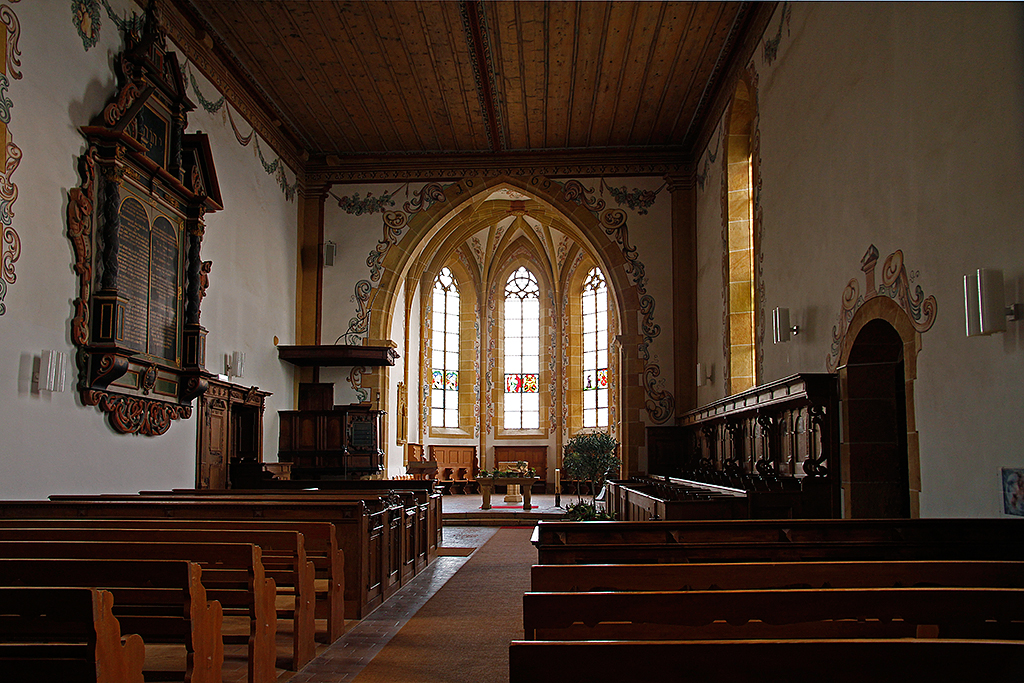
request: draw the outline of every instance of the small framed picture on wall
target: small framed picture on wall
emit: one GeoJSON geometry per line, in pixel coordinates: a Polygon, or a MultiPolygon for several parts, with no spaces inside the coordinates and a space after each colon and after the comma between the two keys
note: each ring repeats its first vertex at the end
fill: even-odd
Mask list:
{"type": "Polygon", "coordinates": [[[1002,468],[1002,484],[1004,513],[1013,515],[1024,516],[1024,469],[1020,468],[1002,468]]]}

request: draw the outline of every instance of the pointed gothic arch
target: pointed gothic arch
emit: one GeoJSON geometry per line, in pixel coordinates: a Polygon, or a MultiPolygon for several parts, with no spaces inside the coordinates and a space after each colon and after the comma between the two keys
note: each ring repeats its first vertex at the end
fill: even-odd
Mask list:
{"type": "MultiPolygon", "coordinates": [[[[635,273],[634,254],[624,234],[625,214],[619,209],[593,210],[586,205],[587,197],[567,198],[566,184],[540,176],[521,178],[503,176],[490,178],[467,178],[442,188],[436,185],[433,204],[409,217],[403,214],[394,218],[401,222],[401,237],[380,262],[381,274],[376,294],[369,303],[367,335],[372,341],[389,338],[396,306],[405,304],[396,295],[412,269],[425,269],[443,243],[467,237],[480,228],[476,219],[460,224],[459,216],[469,217],[473,209],[498,189],[507,188],[526,195],[540,204],[544,213],[557,221],[558,228],[586,249],[605,274],[617,321],[619,357],[618,366],[622,375],[640,378],[635,382],[623,382],[619,410],[619,439],[622,443],[623,475],[639,471],[639,448],[644,442],[644,423],[640,414],[647,407],[644,378],[647,368],[640,320],[650,321],[651,310],[642,308],[635,273]]],[[[387,384],[387,369],[370,381],[387,384]]],[[[558,287],[558,275],[552,267],[553,291],[558,287]]]]}

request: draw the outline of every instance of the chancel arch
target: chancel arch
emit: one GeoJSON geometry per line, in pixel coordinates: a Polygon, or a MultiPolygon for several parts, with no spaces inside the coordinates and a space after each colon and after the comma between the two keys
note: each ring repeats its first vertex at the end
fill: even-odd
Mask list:
{"type": "MultiPolygon", "coordinates": [[[[382,274],[371,303],[368,339],[389,339],[396,306],[407,306],[397,295],[400,283],[417,285],[422,293],[445,265],[459,263],[465,279],[473,284],[479,306],[474,341],[478,349],[474,386],[481,397],[474,407],[480,414],[478,435],[461,437],[477,446],[482,466],[493,466],[492,447],[503,440],[542,442],[548,446],[548,481],[554,480],[550,470],[560,465],[561,444],[579,428],[570,419],[572,402],[580,399],[566,385],[570,367],[561,347],[571,316],[563,315],[570,278],[584,268],[599,268],[607,284],[610,329],[616,330],[620,351],[612,362],[619,374],[643,377],[644,363],[638,351],[641,332],[638,327],[640,302],[623,247],[613,239],[607,225],[616,221],[564,198],[563,184],[541,177],[525,178],[498,177],[466,179],[443,188],[432,205],[410,216],[400,239],[382,260],[382,274]],[[498,428],[504,379],[498,354],[500,342],[491,322],[501,306],[497,293],[510,273],[522,264],[535,274],[540,284],[544,337],[541,341],[541,369],[542,417],[539,429],[516,432],[498,428]]],[[[643,444],[645,396],[640,382],[622,383],[622,391],[614,392],[610,412],[616,423],[608,425],[622,443],[623,474],[639,471],[639,448],[643,444]]],[[[432,436],[423,402],[417,409],[410,395],[409,439],[430,443],[432,436]]],[[[413,366],[422,354],[422,331],[409,330],[407,357],[413,366]]],[[[406,367],[411,387],[424,375],[421,368],[406,367]]],[[[387,382],[386,368],[374,381],[387,382]]],[[[570,300],[581,293],[578,285],[570,300]]],[[[466,385],[460,375],[459,389],[466,385]]],[[[573,299],[574,311],[580,301],[573,299]]]]}

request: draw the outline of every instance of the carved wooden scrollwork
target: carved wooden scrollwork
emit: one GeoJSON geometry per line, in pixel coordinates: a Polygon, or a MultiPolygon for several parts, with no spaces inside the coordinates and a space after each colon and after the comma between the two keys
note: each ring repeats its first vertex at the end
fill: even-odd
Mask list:
{"type": "Polygon", "coordinates": [[[821,445],[829,442],[829,423],[827,414],[824,406],[812,404],[808,408],[810,427],[807,431],[808,445],[808,456],[803,465],[803,470],[808,476],[817,477],[825,477],[829,475],[829,468],[827,458],[821,445]]]}
{"type": "Polygon", "coordinates": [[[755,464],[756,471],[763,477],[772,477],[778,474],[777,432],[779,420],[776,415],[768,413],[757,414],[756,420],[761,429],[762,447],[762,456],[755,464]]]}
{"type": "Polygon", "coordinates": [[[185,134],[188,112],[192,110],[176,58],[166,51],[164,35],[152,4],[141,30],[126,29],[124,52],[115,59],[119,87],[107,105],[82,132],[88,141],[87,152],[80,158],[81,185],[69,191],[67,219],[79,282],[71,328],[79,374],[78,387],[84,404],[100,408],[118,432],[156,436],[167,431],[171,422],[191,416],[191,400],[206,391],[210,375],[205,368],[205,330],[199,325],[199,304],[209,282],[210,262],[200,259],[205,214],[222,208],[209,145],[204,134],[185,134]]]}

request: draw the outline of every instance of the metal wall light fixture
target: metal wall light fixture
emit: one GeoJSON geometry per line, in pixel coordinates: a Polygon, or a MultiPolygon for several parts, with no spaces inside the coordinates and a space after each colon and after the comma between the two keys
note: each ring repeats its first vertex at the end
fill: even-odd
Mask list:
{"type": "Polygon", "coordinates": [[[781,307],[777,307],[772,311],[773,327],[773,340],[775,344],[789,342],[792,335],[798,335],[800,331],[799,326],[790,324],[790,313],[788,308],[781,307]]]}
{"type": "Polygon", "coordinates": [[[41,354],[39,372],[37,383],[40,390],[55,392],[63,392],[66,387],[66,371],[68,359],[67,353],[53,350],[43,350],[41,354]]]}
{"type": "Polygon", "coordinates": [[[997,332],[1005,332],[1007,320],[1016,321],[1024,319],[1024,303],[1005,304],[1003,273],[1000,269],[980,268],[973,274],[964,275],[966,331],[967,337],[980,336],[987,336],[997,332]]]}
{"type": "Polygon", "coordinates": [[[697,377],[697,386],[702,387],[712,383],[713,381],[713,364],[697,363],[696,373],[697,377]]]}
{"type": "Polygon", "coordinates": [[[236,351],[227,357],[226,367],[227,375],[235,377],[242,377],[244,372],[245,353],[236,351]]]}

